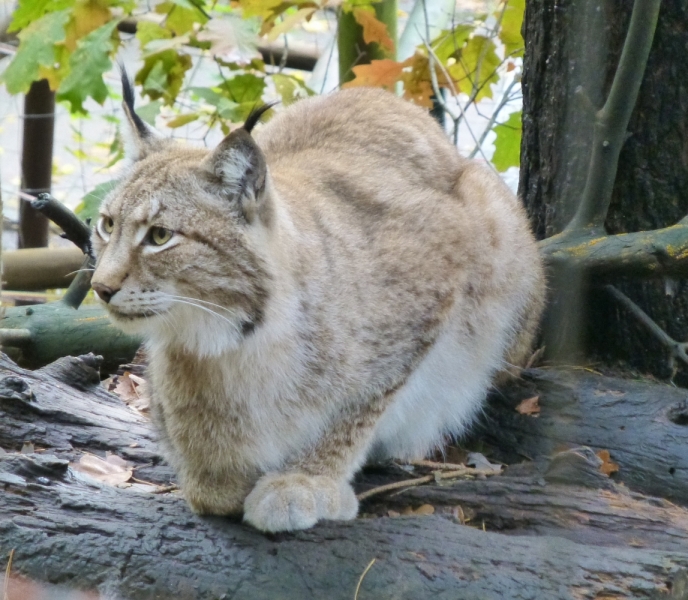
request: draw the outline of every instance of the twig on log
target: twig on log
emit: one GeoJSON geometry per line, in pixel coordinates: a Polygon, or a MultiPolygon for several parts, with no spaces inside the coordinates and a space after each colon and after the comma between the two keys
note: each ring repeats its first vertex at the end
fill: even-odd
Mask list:
{"type": "Polygon", "coordinates": [[[467,468],[463,465],[450,463],[443,463],[434,461],[426,460],[418,460],[416,461],[412,461],[408,464],[415,466],[430,468],[434,470],[443,470],[445,469],[452,470],[462,469],[467,468]]]}
{"type": "Polygon", "coordinates": [[[655,321],[627,296],[615,287],[611,285],[607,285],[603,288],[610,294],[642,323],[655,338],[659,341],[670,351],[669,362],[670,369],[674,372],[676,359],[681,360],[684,364],[688,365],[688,343],[684,343],[676,341],[663,330],[655,321]]]}
{"type": "Polygon", "coordinates": [[[376,558],[373,558],[367,566],[361,575],[358,581],[355,592],[354,600],[358,600],[360,590],[362,582],[368,572],[374,564],[376,562],[376,558]]]}
{"type": "Polygon", "coordinates": [[[5,575],[4,587],[3,600],[9,600],[9,584],[11,572],[12,563],[14,554],[14,548],[10,550],[10,551],[7,565],[5,575]]]}
{"type": "Polygon", "coordinates": [[[358,494],[357,499],[361,501],[370,497],[389,491],[413,487],[434,481],[454,479],[462,476],[479,475],[484,475],[486,476],[498,474],[494,471],[490,471],[466,467],[460,467],[459,469],[445,472],[439,471],[435,471],[433,474],[413,479],[395,482],[379,486],[358,494]]]}

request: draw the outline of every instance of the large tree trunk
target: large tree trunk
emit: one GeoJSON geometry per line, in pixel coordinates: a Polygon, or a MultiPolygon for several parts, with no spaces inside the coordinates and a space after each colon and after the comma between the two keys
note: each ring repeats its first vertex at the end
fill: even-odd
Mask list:
{"type": "MultiPolygon", "coordinates": [[[[0,557],[14,549],[9,599],[14,600],[27,585],[18,576],[132,600],[168,599],[273,598],[352,600],[366,567],[375,560],[360,584],[359,599],[483,599],[540,598],[550,600],[658,598],[686,600],[680,589],[688,571],[688,510],[667,501],[631,492],[599,471],[599,460],[589,449],[564,450],[549,460],[547,443],[531,463],[509,467],[502,476],[436,483],[372,496],[362,502],[361,518],[349,523],[324,523],[307,532],[266,536],[232,519],[193,516],[180,495],[145,486],[113,487],[81,475],[68,465],[87,453],[113,452],[133,464],[137,479],[166,485],[175,476],[160,460],[148,420],[99,387],[95,357],[64,358],[39,371],[29,372],[0,357],[0,446],[9,452],[0,455],[0,557]],[[16,452],[29,440],[35,447],[16,452]]],[[[393,479],[413,479],[421,473],[389,467],[368,470],[355,482],[360,491],[393,479]]],[[[539,381],[543,418],[554,418],[547,410],[558,404],[556,373],[539,381]]],[[[597,389],[617,391],[624,382],[600,379],[600,387],[580,385],[584,403],[593,401],[597,389]]],[[[581,405],[579,430],[593,431],[597,416],[581,405]]],[[[653,430],[637,442],[648,447],[665,442],[653,430]]],[[[640,404],[644,397],[631,384],[623,401],[640,404]]],[[[43,597],[65,597],[51,587],[43,597]]],[[[639,464],[638,469],[658,468],[650,464],[639,464]]],[[[607,443],[594,438],[593,446],[607,443]]]]}
{"type": "MultiPolygon", "coordinates": [[[[523,79],[524,105],[522,161],[520,190],[531,216],[531,222],[539,238],[549,237],[563,230],[573,216],[584,188],[591,151],[594,113],[603,105],[611,84],[626,34],[633,3],[616,0],[565,0],[555,3],[535,0],[527,2],[524,29],[526,48],[523,79]]],[[[688,213],[688,136],[685,131],[688,120],[688,62],[684,60],[688,34],[688,3],[663,1],[655,37],[636,106],[629,125],[629,136],[623,148],[606,225],[609,234],[664,227],[675,223],[688,213]]],[[[639,369],[664,377],[671,376],[666,349],[648,336],[646,330],[606,292],[590,290],[583,279],[578,292],[581,296],[573,323],[560,322],[558,329],[580,328],[587,333],[584,345],[589,355],[626,362],[639,369]]],[[[677,340],[688,339],[688,289],[683,282],[663,281],[623,282],[618,286],[677,340]]],[[[677,381],[688,382],[688,373],[683,365],[677,381]]],[[[553,309],[559,302],[555,289],[553,309]]]]}

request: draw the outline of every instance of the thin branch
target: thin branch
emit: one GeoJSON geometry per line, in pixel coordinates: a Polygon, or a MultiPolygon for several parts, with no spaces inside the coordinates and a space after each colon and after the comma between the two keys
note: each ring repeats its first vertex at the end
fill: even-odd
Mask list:
{"type": "Polygon", "coordinates": [[[628,32],[609,95],[603,107],[597,114],[594,129],[592,149],[586,182],[581,202],[574,217],[566,229],[571,230],[589,228],[603,231],[616,175],[619,156],[625,140],[629,121],[634,107],[643,78],[656,27],[661,0],[635,0],[628,32]]]}
{"type": "Polygon", "coordinates": [[[604,289],[637,318],[658,341],[670,351],[669,365],[673,372],[675,368],[675,363],[676,359],[681,360],[684,364],[688,365],[688,343],[684,343],[676,341],[663,330],[654,320],[629,298],[614,286],[610,285],[605,285],[604,289]]]}
{"type": "Polygon", "coordinates": [[[70,210],[63,204],[51,197],[50,194],[45,193],[39,195],[36,199],[31,201],[31,207],[44,215],[64,230],[65,238],[72,242],[88,256],[93,258],[93,252],[90,239],[91,233],[90,227],[83,222],[70,210]]]}
{"type": "Polygon", "coordinates": [[[361,493],[357,495],[357,499],[361,501],[370,497],[393,490],[409,488],[436,481],[454,479],[465,476],[483,475],[488,476],[499,474],[496,471],[477,469],[469,467],[462,467],[458,469],[449,471],[436,471],[432,474],[414,479],[399,481],[376,487],[361,493]]]}
{"type": "MultiPolygon", "coordinates": [[[[424,40],[424,44],[428,52],[429,60],[429,68],[432,86],[436,101],[450,117],[454,122],[455,129],[454,134],[454,144],[456,145],[460,120],[464,119],[470,135],[476,145],[478,144],[478,140],[475,135],[472,129],[465,118],[465,112],[457,98],[457,106],[461,114],[459,117],[455,117],[449,108],[441,93],[438,82],[437,75],[434,65],[436,64],[443,72],[444,77],[451,86],[453,95],[456,99],[457,95],[451,77],[439,60],[428,42],[424,40]]],[[[488,164],[491,164],[481,149],[481,153],[488,164]]]]}
{"type": "Polygon", "coordinates": [[[80,220],[71,210],[45,192],[39,195],[36,199],[31,201],[31,207],[43,214],[57,225],[63,229],[65,238],[71,241],[84,252],[85,258],[82,268],[70,285],[61,302],[72,308],[77,309],[80,305],[90,290],[95,258],[90,240],[91,232],[90,227],[80,220]]]}
{"type": "Polygon", "coordinates": [[[500,102],[493,112],[485,128],[478,141],[476,146],[468,156],[468,158],[473,158],[480,150],[487,136],[490,132],[495,124],[500,112],[509,101],[510,99],[509,95],[514,86],[519,82],[514,78],[505,91],[500,102]]]}

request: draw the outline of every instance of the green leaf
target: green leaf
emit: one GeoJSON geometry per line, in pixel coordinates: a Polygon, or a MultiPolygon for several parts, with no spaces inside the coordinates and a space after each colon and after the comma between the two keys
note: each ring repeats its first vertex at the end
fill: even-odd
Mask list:
{"type": "Polygon", "coordinates": [[[168,39],[172,37],[172,33],[168,30],[155,23],[149,21],[141,20],[137,22],[136,37],[139,41],[141,48],[145,47],[150,41],[161,39],[168,39]]]}
{"type": "MultiPolygon", "coordinates": [[[[505,47],[505,55],[518,56],[522,56],[524,51],[524,41],[521,35],[521,29],[525,7],[525,0],[506,0],[507,4],[504,10],[498,35],[505,47]]],[[[498,15],[502,11],[496,11],[498,15]]]]}
{"type": "Polygon", "coordinates": [[[166,14],[165,23],[165,27],[176,35],[182,35],[192,31],[195,23],[204,24],[209,20],[198,7],[192,3],[184,0],[168,0],[157,5],[155,11],[160,14],[166,14]]]}
{"type": "Polygon", "coordinates": [[[179,53],[174,50],[166,50],[145,57],[143,66],[136,75],[136,83],[141,84],[144,92],[153,100],[162,99],[165,105],[172,105],[183,83],[185,72],[192,66],[191,58],[186,54],[179,53]]]}
{"type": "Polygon", "coordinates": [[[522,110],[511,114],[505,123],[496,125],[493,129],[497,135],[494,143],[495,151],[492,158],[492,162],[498,171],[502,172],[513,166],[519,166],[520,162],[520,152],[522,129],[522,110]]]}
{"type": "Polygon", "coordinates": [[[203,100],[212,106],[216,107],[218,116],[223,119],[227,119],[233,122],[238,122],[248,114],[253,106],[253,104],[246,110],[242,109],[241,105],[231,100],[210,88],[193,87],[189,89],[194,95],[203,100]]]}
{"type": "Polygon", "coordinates": [[[235,76],[222,83],[219,88],[227,92],[229,99],[238,103],[257,103],[261,98],[266,85],[264,78],[248,73],[235,76]]]}
{"type": "Polygon", "coordinates": [[[115,42],[111,37],[118,22],[114,20],[95,30],[79,41],[76,49],[70,58],[70,72],[58,87],[56,99],[70,102],[72,112],[84,112],[83,103],[89,96],[102,105],[108,96],[108,90],[103,80],[103,73],[110,70],[111,66],[110,53],[114,50],[115,42]]]}
{"type": "Polygon", "coordinates": [[[479,101],[484,98],[492,98],[492,92],[491,85],[500,80],[496,70],[502,62],[497,55],[494,41],[490,38],[482,36],[473,36],[464,46],[456,63],[450,66],[448,70],[451,75],[457,82],[460,91],[469,95],[476,93],[475,100],[479,101]]]}
{"type": "Polygon", "coordinates": [[[15,56],[2,75],[2,80],[11,94],[26,92],[34,81],[38,80],[40,67],[53,67],[55,60],[55,45],[65,40],[65,26],[69,18],[69,11],[63,10],[57,12],[49,13],[32,23],[19,34],[20,44],[15,56]]]}
{"type": "Polygon", "coordinates": [[[12,15],[12,20],[7,30],[9,32],[14,32],[23,29],[32,23],[38,20],[45,14],[49,12],[57,12],[69,8],[74,4],[75,0],[21,0],[12,15]]]}
{"type": "Polygon", "coordinates": [[[438,59],[445,65],[447,60],[452,57],[457,58],[474,29],[474,25],[459,25],[453,30],[446,30],[441,33],[433,43],[432,47],[438,59]]]}
{"type": "Polygon", "coordinates": [[[80,216],[83,220],[90,219],[94,220],[98,216],[100,204],[106,195],[116,187],[118,182],[115,180],[110,180],[96,186],[95,188],[83,197],[80,203],[75,209],[75,213],[80,216]]]}
{"type": "Polygon", "coordinates": [[[140,118],[150,125],[154,127],[156,118],[160,112],[162,104],[162,100],[155,100],[147,104],[136,109],[136,113],[138,114],[140,118]]]}
{"type": "Polygon", "coordinates": [[[167,122],[167,127],[172,128],[177,128],[183,126],[196,120],[200,117],[200,113],[191,113],[189,114],[181,115],[167,122]]]}
{"type": "Polygon", "coordinates": [[[271,77],[277,92],[282,99],[282,103],[287,106],[307,96],[314,95],[313,91],[306,87],[304,83],[295,77],[278,73],[274,73],[271,77]]]}

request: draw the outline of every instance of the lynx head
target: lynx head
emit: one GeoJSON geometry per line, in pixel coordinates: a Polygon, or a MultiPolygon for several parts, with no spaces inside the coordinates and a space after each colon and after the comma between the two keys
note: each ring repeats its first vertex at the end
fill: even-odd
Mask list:
{"type": "Polygon", "coordinates": [[[264,155],[249,133],[269,105],[254,111],[241,129],[232,132],[213,151],[185,146],[161,137],[134,112],[134,96],[130,82],[123,72],[124,107],[128,129],[128,153],[133,162],[119,184],[103,201],[92,239],[97,261],[92,280],[92,287],[106,306],[114,322],[126,330],[143,334],[168,344],[174,344],[201,355],[216,354],[236,344],[260,324],[267,298],[267,273],[261,257],[260,241],[271,228],[272,208],[271,185],[264,155]]]}

